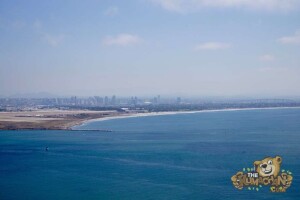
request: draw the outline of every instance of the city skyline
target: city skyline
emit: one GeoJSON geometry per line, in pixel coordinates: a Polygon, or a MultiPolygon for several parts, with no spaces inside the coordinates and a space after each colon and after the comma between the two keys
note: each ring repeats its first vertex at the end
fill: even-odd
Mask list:
{"type": "Polygon", "coordinates": [[[153,96],[159,94],[166,96],[256,96],[300,96],[300,62],[298,58],[300,54],[300,2],[295,0],[244,1],[234,0],[199,1],[164,0],[100,1],[96,0],[84,1],[53,1],[49,2],[32,0],[26,1],[0,1],[0,98],[18,94],[31,94],[43,92],[59,96],[69,96],[73,95],[84,96],[102,95],[133,96],[153,96]]]}

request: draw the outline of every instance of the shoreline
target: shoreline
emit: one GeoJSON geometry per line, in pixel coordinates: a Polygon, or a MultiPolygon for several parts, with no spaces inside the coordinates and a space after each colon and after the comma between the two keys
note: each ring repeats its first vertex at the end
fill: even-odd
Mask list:
{"type": "Polygon", "coordinates": [[[71,126],[72,127],[79,125],[88,120],[110,116],[116,116],[121,114],[116,111],[101,111],[79,110],[73,110],[43,109],[40,110],[28,111],[6,112],[0,112],[0,130],[71,130],[71,126]]]}
{"type": "MultiPolygon", "coordinates": [[[[71,111],[51,110],[41,110],[29,112],[28,111],[20,112],[0,112],[0,130],[15,130],[19,131],[26,130],[67,130],[72,131],[85,130],[89,131],[91,129],[86,129],[82,128],[87,124],[98,121],[104,121],[109,120],[130,118],[139,117],[164,116],[163,115],[189,114],[198,113],[223,112],[257,110],[285,109],[300,109],[299,105],[294,107],[275,107],[243,108],[234,108],[212,109],[199,110],[181,111],[172,111],[150,112],[133,112],[129,113],[114,111],[98,111],[76,110],[71,111]]],[[[111,130],[106,130],[98,129],[92,131],[100,131],[111,132],[111,130]]]]}
{"type": "Polygon", "coordinates": [[[189,114],[200,113],[221,112],[239,111],[258,110],[266,110],[285,109],[300,109],[300,107],[267,107],[263,108],[235,108],[215,109],[209,110],[181,111],[165,111],[159,112],[139,113],[134,113],[126,115],[112,116],[105,117],[101,118],[90,119],[86,120],[81,123],[74,126],[69,127],[70,130],[81,130],[75,128],[79,127],[84,126],[84,125],[95,122],[100,121],[105,121],[119,119],[133,118],[140,117],[163,116],[166,115],[189,114]]]}

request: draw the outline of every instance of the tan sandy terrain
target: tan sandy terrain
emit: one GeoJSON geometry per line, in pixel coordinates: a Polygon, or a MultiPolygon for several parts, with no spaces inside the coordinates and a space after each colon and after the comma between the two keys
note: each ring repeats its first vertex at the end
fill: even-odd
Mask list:
{"type": "Polygon", "coordinates": [[[73,126],[80,124],[87,120],[106,117],[110,117],[122,115],[122,114],[116,111],[98,111],[76,110],[46,110],[41,110],[30,111],[10,112],[0,112],[0,130],[7,130],[30,129],[40,129],[59,130],[68,129],[73,126]]]}

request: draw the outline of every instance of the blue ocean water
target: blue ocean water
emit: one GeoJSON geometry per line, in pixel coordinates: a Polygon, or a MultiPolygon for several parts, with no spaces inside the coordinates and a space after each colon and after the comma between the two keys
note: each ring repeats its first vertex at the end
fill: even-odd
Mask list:
{"type": "Polygon", "coordinates": [[[0,200],[13,199],[65,199],[123,199],[137,200],[146,199],[263,199],[300,199],[300,109],[275,109],[273,110],[257,110],[183,114],[122,119],[94,122],[79,127],[79,129],[110,129],[114,132],[69,131],[0,131],[0,200]],[[233,187],[230,177],[245,167],[252,167],[255,160],[260,160],[267,156],[280,155],[283,159],[282,168],[292,171],[294,179],[291,187],[284,193],[269,193],[269,187],[264,187],[260,191],[238,190],[233,187]],[[44,150],[47,145],[48,151],[44,150]]]}

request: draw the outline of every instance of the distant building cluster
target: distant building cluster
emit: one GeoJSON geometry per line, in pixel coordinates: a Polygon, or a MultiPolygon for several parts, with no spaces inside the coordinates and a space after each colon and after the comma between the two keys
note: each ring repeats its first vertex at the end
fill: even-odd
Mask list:
{"type": "Polygon", "coordinates": [[[105,107],[106,106],[122,106],[120,105],[127,106],[143,105],[147,105],[151,104],[156,105],[164,103],[178,103],[178,99],[182,99],[179,96],[176,100],[171,98],[166,98],[162,101],[160,97],[160,95],[158,95],[152,98],[138,98],[137,96],[127,97],[122,97],[118,98],[114,95],[110,97],[108,96],[100,97],[102,96],[96,96],[84,98],[79,98],[75,96],[74,96],[70,98],[56,98],[52,100],[52,104],[55,105],[62,105],[83,106],[101,106],[105,107]]]}
{"type": "Polygon", "coordinates": [[[226,98],[193,98],[171,97],[167,97],[163,98],[159,95],[152,97],[139,97],[135,96],[129,97],[118,97],[114,95],[112,96],[101,96],[81,97],[75,96],[64,98],[0,98],[0,111],[8,111],[29,110],[50,108],[67,109],[79,109],[102,110],[143,110],[152,112],[155,111],[175,111],[182,110],[186,111],[193,110],[222,109],[227,108],[249,108],[295,106],[300,106],[300,99],[248,99],[226,98]]]}
{"type": "Polygon", "coordinates": [[[68,106],[73,107],[127,107],[131,107],[147,105],[172,104],[177,104],[181,103],[181,97],[173,98],[166,98],[162,100],[161,99],[160,95],[150,98],[138,98],[137,96],[127,97],[122,97],[118,98],[114,95],[112,96],[101,96],[81,97],[73,96],[66,98],[0,98],[0,109],[10,109],[21,108],[21,109],[37,107],[37,108],[42,107],[68,106]]]}

